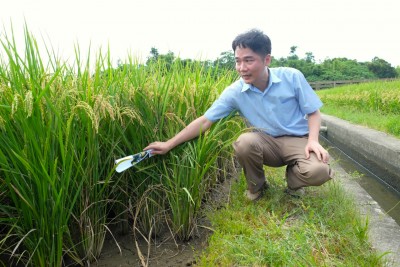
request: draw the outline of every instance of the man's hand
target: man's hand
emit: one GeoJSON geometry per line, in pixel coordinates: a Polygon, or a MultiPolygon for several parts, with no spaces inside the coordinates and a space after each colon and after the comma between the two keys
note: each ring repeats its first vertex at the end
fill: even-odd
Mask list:
{"type": "Polygon", "coordinates": [[[214,122],[209,121],[205,116],[201,116],[193,121],[181,131],[176,135],[172,138],[165,142],[161,142],[157,141],[149,144],[144,150],[152,149],[152,154],[155,155],[165,154],[178,145],[183,143],[196,137],[201,133],[209,129],[214,122]]]}
{"type": "Polygon", "coordinates": [[[321,161],[321,159],[324,163],[328,163],[329,159],[329,153],[316,141],[309,140],[305,148],[305,153],[306,159],[309,159],[310,155],[310,152],[314,152],[319,160],[321,161]]]}
{"type": "Polygon", "coordinates": [[[168,142],[157,142],[159,141],[151,143],[146,147],[143,149],[146,150],[152,149],[151,154],[156,155],[161,155],[165,154],[171,150],[171,148],[168,142]]]}
{"type": "Polygon", "coordinates": [[[308,142],[305,148],[305,153],[306,159],[310,159],[310,152],[314,152],[319,160],[325,162],[323,163],[328,163],[329,159],[329,154],[320,144],[318,140],[320,127],[321,123],[321,118],[320,111],[318,110],[310,114],[308,114],[308,118],[309,132],[308,142]]]}

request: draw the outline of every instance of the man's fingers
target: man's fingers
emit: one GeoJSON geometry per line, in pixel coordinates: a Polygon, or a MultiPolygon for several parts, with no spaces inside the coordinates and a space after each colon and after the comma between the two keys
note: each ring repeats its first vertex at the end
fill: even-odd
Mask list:
{"type": "Polygon", "coordinates": [[[305,152],[305,158],[308,159],[309,159],[310,155],[309,151],[306,147],[305,152]]]}
{"type": "Polygon", "coordinates": [[[322,153],[318,150],[317,151],[315,154],[317,155],[318,160],[320,160],[321,162],[322,156],[321,157],[322,153]]]}
{"type": "Polygon", "coordinates": [[[322,162],[327,163],[329,160],[329,154],[323,147],[318,144],[317,145],[313,144],[308,144],[305,149],[305,153],[306,159],[309,159],[310,155],[310,152],[314,152],[316,155],[319,161],[324,161],[322,162]]]}
{"type": "Polygon", "coordinates": [[[323,154],[323,162],[326,163],[329,161],[329,154],[326,150],[323,154]]]}

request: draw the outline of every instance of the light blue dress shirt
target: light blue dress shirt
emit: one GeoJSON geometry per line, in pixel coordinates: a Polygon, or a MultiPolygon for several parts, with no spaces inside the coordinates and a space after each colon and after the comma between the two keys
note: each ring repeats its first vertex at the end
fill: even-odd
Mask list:
{"type": "Polygon", "coordinates": [[[309,130],[308,126],[307,115],[316,111],[322,106],[322,102],[310,86],[301,72],[293,68],[281,67],[279,68],[269,68],[269,81],[266,90],[262,91],[250,84],[246,84],[242,78],[232,84],[224,90],[220,96],[204,114],[207,119],[214,122],[229,115],[233,112],[237,112],[246,119],[249,126],[265,132],[274,137],[287,135],[302,136],[308,134],[309,130]]]}

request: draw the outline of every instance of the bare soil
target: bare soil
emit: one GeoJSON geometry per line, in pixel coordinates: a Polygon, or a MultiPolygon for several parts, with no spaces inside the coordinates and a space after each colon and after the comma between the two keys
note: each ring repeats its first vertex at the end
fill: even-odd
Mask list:
{"type": "Polygon", "coordinates": [[[195,261],[195,255],[197,255],[207,246],[207,236],[209,235],[209,231],[205,231],[200,235],[195,237],[191,240],[187,242],[174,241],[172,237],[167,234],[157,240],[154,240],[150,247],[150,253],[148,253],[149,246],[145,240],[138,240],[138,245],[143,256],[145,264],[142,264],[139,255],[134,239],[133,235],[119,236],[117,238],[118,246],[113,239],[108,239],[104,245],[103,252],[99,260],[91,266],[104,267],[109,267],[116,266],[120,267],[143,266],[160,266],[164,267],[171,266],[192,266],[195,261]]]}
{"type": "MultiPolygon", "coordinates": [[[[151,266],[168,267],[191,266],[195,264],[196,259],[207,246],[208,239],[212,232],[210,223],[204,214],[198,221],[195,235],[191,240],[183,242],[184,241],[175,240],[169,232],[164,232],[152,241],[150,247],[144,239],[137,240],[139,249],[138,251],[134,238],[132,234],[122,235],[118,235],[113,238],[109,235],[104,243],[103,252],[97,262],[91,264],[91,266],[100,267],[114,267],[151,266]],[[142,261],[139,256],[141,253],[142,254],[142,261]]],[[[231,185],[235,178],[229,178],[212,190],[209,200],[203,207],[203,212],[212,209],[217,209],[224,206],[229,201],[231,185]]]]}

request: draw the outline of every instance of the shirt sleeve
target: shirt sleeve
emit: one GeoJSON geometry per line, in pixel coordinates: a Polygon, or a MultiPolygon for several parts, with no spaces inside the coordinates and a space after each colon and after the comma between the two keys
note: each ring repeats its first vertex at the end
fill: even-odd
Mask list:
{"type": "Polygon", "coordinates": [[[297,91],[299,104],[301,110],[304,115],[312,113],[316,111],[324,105],[318,96],[309,84],[302,73],[299,71],[297,71],[295,76],[294,77],[294,81],[295,87],[297,91]]]}
{"type": "Polygon", "coordinates": [[[236,110],[236,108],[234,98],[234,88],[230,87],[227,87],[218,98],[205,113],[204,116],[209,120],[213,122],[214,122],[228,116],[229,115],[236,110]]]}

